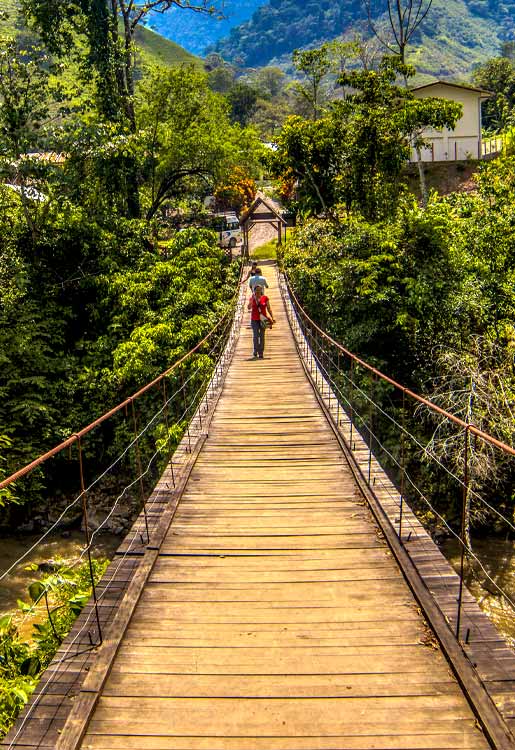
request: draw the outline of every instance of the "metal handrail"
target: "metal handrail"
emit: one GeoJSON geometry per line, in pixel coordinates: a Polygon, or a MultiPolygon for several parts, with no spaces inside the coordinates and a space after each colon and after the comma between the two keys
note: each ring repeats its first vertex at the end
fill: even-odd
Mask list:
{"type": "Polygon", "coordinates": [[[239,293],[239,288],[244,266],[242,264],[238,286],[228,305],[228,309],[215,325],[196,345],[169,368],[119,404],[103,414],[95,420],[54,447],[0,482],[0,490],[4,489],[13,483],[29,473],[43,463],[76,443],[80,444],[80,440],[98,426],[122,410],[132,405],[138,398],[163,381],[196,352],[210,339],[232,312],[232,306],[239,293]]]}
{"type": "Polygon", "coordinates": [[[515,448],[510,446],[476,427],[472,424],[465,422],[458,417],[445,410],[396,381],[351,352],[334,339],[316,324],[301,305],[291,285],[287,275],[284,271],[284,277],[288,291],[299,312],[308,323],[324,338],[332,345],[354,362],[397,389],[422,405],[448,419],[471,434],[482,439],[510,455],[515,456],[515,448]]]}

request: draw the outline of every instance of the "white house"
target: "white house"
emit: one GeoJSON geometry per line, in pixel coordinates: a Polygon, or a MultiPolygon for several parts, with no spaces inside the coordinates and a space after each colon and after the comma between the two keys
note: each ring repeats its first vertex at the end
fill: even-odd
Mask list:
{"type": "MultiPolygon", "coordinates": [[[[428,148],[423,149],[421,153],[422,161],[450,161],[465,160],[469,158],[481,159],[483,154],[482,139],[482,126],[481,103],[492,96],[490,92],[470,86],[466,86],[440,81],[412,88],[412,92],[416,98],[438,97],[460,103],[463,108],[463,113],[454,130],[436,130],[429,128],[424,132],[423,137],[429,144],[428,148]]],[[[410,160],[417,161],[417,156],[414,149],[410,160]]]]}

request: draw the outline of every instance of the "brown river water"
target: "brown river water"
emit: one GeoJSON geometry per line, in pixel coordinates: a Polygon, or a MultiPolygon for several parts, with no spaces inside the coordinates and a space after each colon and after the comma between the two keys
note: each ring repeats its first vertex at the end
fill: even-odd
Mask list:
{"type": "MultiPolygon", "coordinates": [[[[0,582],[0,616],[13,612],[17,609],[17,600],[30,601],[27,591],[28,586],[39,577],[38,571],[26,569],[32,562],[39,565],[50,560],[59,560],[71,563],[79,557],[84,547],[84,534],[78,531],[72,531],[64,537],[61,533],[51,534],[40,544],[4,578],[0,582]]],[[[21,537],[0,537],[0,576],[41,537],[40,535],[25,535],[21,537]]],[[[120,538],[112,534],[107,533],[96,536],[93,554],[96,558],[111,558],[121,542],[120,538]]],[[[28,629],[24,628],[21,633],[26,637],[30,635],[31,626],[29,622],[28,629]]]]}
{"type": "MultiPolygon", "coordinates": [[[[481,607],[494,623],[499,632],[503,634],[510,645],[515,648],[515,609],[500,593],[476,563],[472,571],[468,565],[465,581],[468,588],[478,601],[481,607]]],[[[515,542],[492,537],[473,540],[472,545],[473,552],[478,557],[489,576],[506,595],[515,603],[515,542]]],[[[441,550],[458,572],[460,565],[460,546],[457,540],[448,540],[441,545],[441,550]]]]}

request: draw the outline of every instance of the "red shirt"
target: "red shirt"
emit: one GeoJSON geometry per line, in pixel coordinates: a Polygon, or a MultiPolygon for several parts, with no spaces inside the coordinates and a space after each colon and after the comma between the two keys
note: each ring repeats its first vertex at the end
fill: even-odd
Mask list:
{"type": "Polygon", "coordinates": [[[258,321],[260,320],[260,314],[267,316],[266,305],[267,307],[268,298],[266,295],[262,295],[259,300],[259,305],[257,304],[255,295],[253,294],[251,298],[251,302],[252,306],[251,311],[251,320],[258,321]]]}

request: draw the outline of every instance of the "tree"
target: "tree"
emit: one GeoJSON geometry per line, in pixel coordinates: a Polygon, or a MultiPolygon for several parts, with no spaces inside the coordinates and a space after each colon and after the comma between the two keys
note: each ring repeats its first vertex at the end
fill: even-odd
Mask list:
{"type": "Polygon", "coordinates": [[[367,14],[370,28],[374,34],[391,53],[399,55],[403,64],[406,64],[406,49],[409,43],[428,15],[432,5],[433,0],[363,0],[367,14]],[[389,25],[394,41],[389,40],[381,31],[375,19],[383,12],[387,12],[389,25]]]}
{"type": "Polygon", "coordinates": [[[236,69],[224,60],[221,56],[216,53],[211,53],[205,58],[204,67],[208,74],[209,87],[214,91],[224,94],[228,93],[234,84],[236,77],[236,69]]]}
{"type": "Polygon", "coordinates": [[[254,181],[246,172],[242,167],[235,167],[222,182],[217,185],[214,193],[216,200],[217,209],[223,211],[232,210],[239,214],[250,206],[255,198],[257,191],[256,185],[254,181]]]}
{"type": "MultiPolygon", "coordinates": [[[[143,23],[151,12],[163,13],[173,7],[189,9],[195,12],[211,14],[216,10],[209,0],[150,0],[146,3],[139,3],[135,0],[21,0],[26,16],[34,24],[51,53],[57,55],[74,55],[79,62],[82,70],[87,72],[86,78],[93,75],[96,83],[100,108],[104,117],[128,127],[131,133],[136,133],[137,125],[134,105],[135,85],[135,71],[134,38],[138,26],[143,23]],[[87,39],[86,55],[79,39],[87,39]]],[[[128,176],[126,184],[128,215],[135,218],[140,215],[139,192],[139,176],[135,160],[128,156],[122,169],[128,176]]]]}
{"type": "Polygon", "coordinates": [[[42,50],[38,48],[27,50],[18,49],[14,41],[5,41],[0,44],[0,168],[20,189],[20,194],[26,220],[32,233],[36,232],[33,214],[34,202],[30,200],[28,186],[31,170],[34,166],[28,156],[29,152],[41,141],[41,132],[49,117],[49,97],[47,59],[42,50]]]}
{"type": "MultiPolygon", "coordinates": [[[[189,194],[205,195],[237,164],[245,162],[244,150],[256,148],[255,136],[230,123],[225,99],[209,89],[206,75],[192,67],[172,70],[155,69],[150,77],[140,85],[137,94],[137,115],[142,128],[143,150],[148,154],[147,171],[150,187],[147,203],[147,218],[151,220],[165,200],[176,199],[189,194]]],[[[248,168],[252,169],[252,160],[248,161],[248,168]]]]}
{"type": "Polygon", "coordinates": [[[452,127],[461,111],[460,105],[441,99],[416,100],[411,92],[395,84],[396,76],[411,72],[398,58],[384,57],[378,71],[351,71],[340,75],[338,82],[352,91],[344,101],[334,103],[318,121],[304,121],[298,117],[288,119],[278,140],[278,151],[270,157],[272,170],[279,177],[292,172],[299,181],[299,190],[308,210],[326,212],[338,203],[343,203],[348,211],[357,210],[370,220],[377,220],[394,214],[403,186],[402,171],[409,156],[414,133],[422,132],[425,127],[452,127]]]}
{"type": "Polygon", "coordinates": [[[323,101],[324,101],[323,82],[331,68],[331,64],[327,45],[323,45],[321,48],[317,49],[301,51],[296,49],[293,54],[293,63],[296,70],[304,74],[307,83],[296,83],[296,89],[298,92],[308,103],[312,111],[312,119],[317,120],[320,114],[323,101]]]}
{"type": "Polygon", "coordinates": [[[462,106],[449,100],[429,97],[422,99],[406,99],[404,114],[406,128],[410,128],[409,132],[410,144],[417,154],[417,162],[422,200],[423,204],[427,205],[428,195],[421,153],[426,144],[424,137],[424,132],[428,126],[438,130],[445,128],[453,129],[462,114],[462,106]]]}
{"type": "Polygon", "coordinates": [[[484,127],[499,132],[506,129],[512,122],[513,109],[515,105],[515,66],[513,60],[504,56],[489,60],[474,71],[473,79],[475,84],[480,87],[492,92],[495,96],[486,100],[482,106],[484,127]]]}
{"type": "Polygon", "coordinates": [[[276,98],[283,92],[287,77],[285,73],[279,67],[269,66],[260,69],[254,77],[253,80],[256,87],[258,89],[262,96],[269,98],[276,98]]]}
{"type": "Polygon", "coordinates": [[[355,91],[347,97],[346,106],[349,113],[347,141],[346,177],[343,181],[343,196],[348,207],[357,202],[364,215],[371,219],[375,219],[394,210],[402,185],[401,172],[410,153],[410,144],[419,150],[423,143],[423,131],[430,126],[439,129],[444,127],[453,128],[462,111],[461,106],[447,100],[435,98],[418,100],[405,88],[394,85],[399,74],[406,78],[412,74],[412,68],[403,64],[399,57],[384,57],[378,71],[348,72],[339,77],[339,83],[355,91]]]}
{"type": "Polygon", "coordinates": [[[243,127],[247,126],[255,112],[258,100],[258,93],[254,87],[241,81],[236,83],[230,90],[228,94],[228,99],[230,106],[230,115],[232,123],[238,123],[243,127]]]}
{"type": "Polygon", "coordinates": [[[97,84],[103,93],[102,99],[106,115],[109,111],[116,119],[119,115],[119,108],[111,106],[107,98],[115,94],[115,100],[120,102],[122,110],[130,125],[132,131],[137,130],[134,108],[134,38],[138,26],[143,23],[151,12],[163,13],[173,7],[188,9],[198,13],[213,14],[216,8],[210,0],[150,0],[144,4],[134,0],[30,0],[22,0],[25,13],[39,31],[50,52],[56,54],[69,53],[73,50],[80,55],[80,47],[77,43],[77,34],[84,34],[89,46],[87,61],[97,75],[97,84]]]}
{"type": "Polygon", "coordinates": [[[235,83],[236,75],[234,68],[229,65],[225,65],[212,69],[208,74],[209,87],[212,91],[223,94],[228,94],[235,83]]]}
{"type": "Polygon", "coordinates": [[[303,210],[313,213],[326,212],[337,203],[339,195],[338,176],[342,173],[344,156],[341,146],[345,136],[345,126],[342,118],[327,116],[316,120],[306,120],[299,116],[292,116],[287,119],[277,139],[277,150],[269,155],[269,166],[273,174],[287,183],[297,179],[299,196],[303,210]]]}
{"type": "Polygon", "coordinates": [[[369,38],[363,37],[355,33],[351,39],[339,38],[327,44],[331,61],[332,72],[339,76],[351,69],[360,68],[364,70],[376,70],[382,58],[379,41],[374,37],[369,38]]]}

